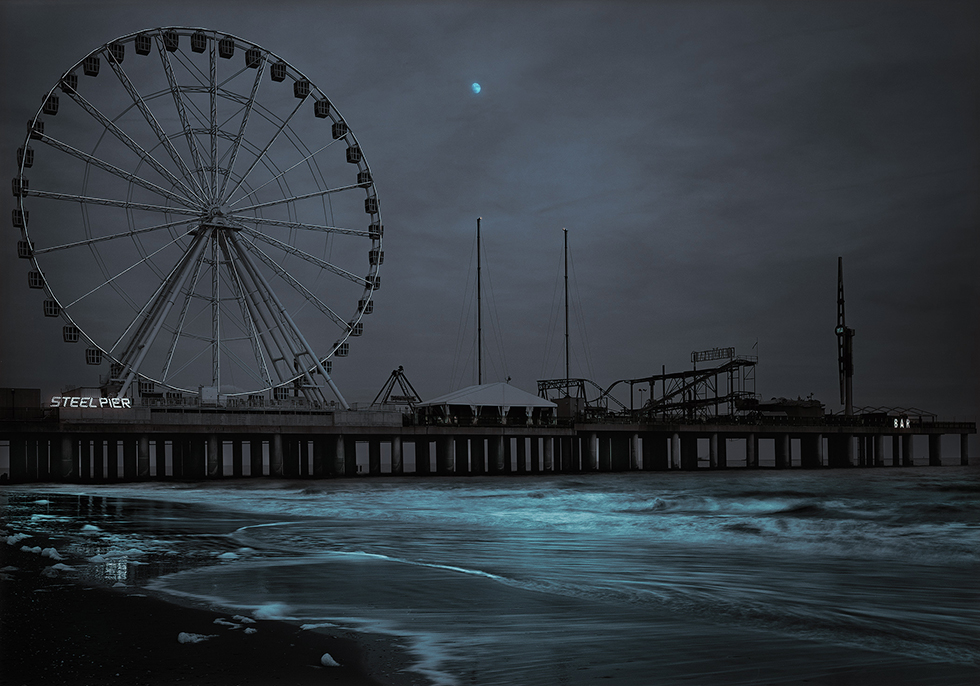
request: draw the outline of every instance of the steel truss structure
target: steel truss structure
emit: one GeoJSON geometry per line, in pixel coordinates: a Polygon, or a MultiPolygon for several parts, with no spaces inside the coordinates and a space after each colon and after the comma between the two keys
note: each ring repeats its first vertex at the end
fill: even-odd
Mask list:
{"type": "Polygon", "coordinates": [[[592,380],[580,378],[570,379],[537,380],[538,396],[558,403],[566,397],[576,401],[576,405],[588,410],[602,412],[608,411],[610,400],[615,407],[617,411],[626,411],[626,406],[616,398],[608,394],[610,389],[605,390],[592,380]]]}
{"type": "Polygon", "coordinates": [[[639,411],[641,415],[652,418],[696,420],[714,416],[735,416],[740,410],[739,404],[744,400],[756,398],[755,389],[755,367],[758,361],[754,356],[738,356],[716,367],[661,374],[625,381],[631,385],[647,384],[650,397],[639,411]]]}
{"type": "Polygon", "coordinates": [[[393,371],[373,401],[370,407],[403,406],[414,409],[415,405],[421,402],[421,398],[408,379],[403,367],[399,367],[393,371]],[[396,384],[401,392],[400,394],[394,393],[396,384]]]}
{"type": "Polygon", "coordinates": [[[18,153],[13,223],[22,235],[17,254],[30,261],[29,287],[45,290],[44,315],[62,319],[64,341],[85,343],[87,364],[110,363],[102,388],[109,397],[167,393],[201,394],[201,399],[265,395],[304,397],[314,406],[326,405],[325,385],[344,408],[348,405],[331,378],[331,358],[348,354],[348,338],[363,333],[362,318],[373,311],[373,292],[380,287],[383,227],[373,176],[356,138],[331,101],[303,73],[277,55],[249,41],[209,29],[169,27],[133,33],[104,44],[70,67],[44,97],[18,153]]]}
{"type": "Polygon", "coordinates": [[[539,396],[557,401],[566,397],[577,400],[581,415],[600,417],[610,412],[610,403],[614,406],[613,412],[644,420],[679,420],[694,421],[714,416],[734,416],[742,412],[742,402],[757,398],[755,391],[755,370],[758,360],[756,356],[736,356],[733,348],[723,350],[728,354],[716,356],[692,353],[694,362],[730,357],[728,361],[715,367],[660,374],[639,378],[618,380],[604,390],[594,382],[587,379],[555,379],[538,381],[539,396]],[[611,394],[621,384],[629,384],[631,400],[636,385],[649,394],[638,410],[627,406],[611,394]]]}

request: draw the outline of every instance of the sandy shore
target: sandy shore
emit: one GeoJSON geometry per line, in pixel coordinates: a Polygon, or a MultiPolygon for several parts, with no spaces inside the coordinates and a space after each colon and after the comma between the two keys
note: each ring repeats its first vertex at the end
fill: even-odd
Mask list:
{"type": "MultiPolygon", "coordinates": [[[[210,610],[184,607],[144,595],[138,588],[106,588],[75,582],[70,571],[51,572],[54,561],[0,540],[0,684],[75,684],[124,685],[205,684],[211,685],[322,684],[361,686],[412,681],[406,677],[386,678],[384,672],[398,672],[399,657],[380,641],[354,639],[302,630],[288,623],[259,619],[250,624],[210,610]],[[196,643],[180,641],[181,634],[211,637],[196,643]],[[324,667],[320,660],[326,652],[341,666],[324,667]]],[[[23,543],[43,547],[47,542],[34,538],[23,543]]]]}

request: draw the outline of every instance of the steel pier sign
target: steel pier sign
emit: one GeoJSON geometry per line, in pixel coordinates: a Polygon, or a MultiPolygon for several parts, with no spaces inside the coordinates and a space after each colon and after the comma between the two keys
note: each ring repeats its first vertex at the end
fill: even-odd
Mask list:
{"type": "Polygon", "coordinates": [[[90,408],[96,409],[103,408],[132,409],[132,400],[129,398],[102,398],[70,396],[54,396],[51,401],[51,407],[90,408]]]}

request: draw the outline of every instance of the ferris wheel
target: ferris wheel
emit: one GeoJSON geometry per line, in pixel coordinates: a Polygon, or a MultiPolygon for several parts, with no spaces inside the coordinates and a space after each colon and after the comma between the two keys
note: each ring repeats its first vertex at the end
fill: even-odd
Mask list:
{"type": "Polygon", "coordinates": [[[13,180],[13,225],[22,232],[17,254],[30,261],[29,287],[44,290],[43,315],[63,319],[63,341],[79,344],[89,365],[109,365],[100,382],[109,396],[200,394],[201,400],[240,396],[304,397],[317,407],[326,403],[325,384],[344,408],[349,407],[330,377],[332,358],[348,355],[349,337],[362,335],[362,318],[373,311],[372,295],[380,286],[383,227],[372,173],[351,129],[324,93],[293,65],[254,43],[209,29],[168,27],[136,32],[102,45],[68,69],[44,97],[17,155],[18,173],[13,180]]]}

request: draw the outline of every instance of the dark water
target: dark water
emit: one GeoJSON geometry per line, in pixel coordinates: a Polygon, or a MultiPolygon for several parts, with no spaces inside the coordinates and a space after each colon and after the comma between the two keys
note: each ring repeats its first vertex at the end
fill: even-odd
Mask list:
{"type": "Polygon", "coordinates": [[[72,532],[71,552],[90,558],[76,572],[249,613],[325,628],[338,626],[388,635],[413,653],[417,683],[472,684],[875,683],[972,683],[980,672],[980,473],[974,467],[933,469],[589,475],[530,478],[382,479],[317,482],[228,482],[204,488],[160,484],[7,490],[8,532],[38,530],[72,532]]]}

